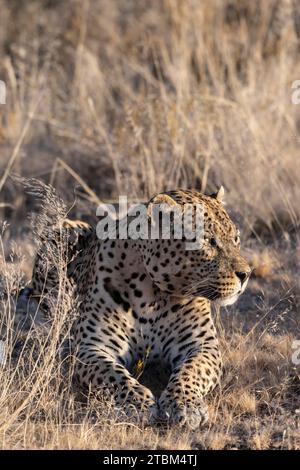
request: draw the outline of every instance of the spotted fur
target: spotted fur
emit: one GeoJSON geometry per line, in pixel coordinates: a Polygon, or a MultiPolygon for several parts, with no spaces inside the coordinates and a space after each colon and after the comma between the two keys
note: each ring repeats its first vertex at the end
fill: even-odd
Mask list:
{"type": "MultiPolygon", "coordinates": [[[[186,250],[185,240],[131,240],[98,240],[95,229],[66,221],[64,226],[73,234],[71,256],[68,266],[68,276],[74,280],[79,298],[80,311],[74,327],[75,335],[74,341],[77,359],[76,376],[80,384],[95,390],[106,389],[114,398],[117,406],[121,406],[127,413],[135,412],[140,416],[151,416],[174,423],[184,424],[194,429],[207,420],[205,397],[221,379],[221,355],[211,313],[212,301],[224,305],[233,303],[245,289],[250,273],[249,265],[241,255],[238,230],[229,217],[221,201],[221,193],[209,197],[192,190],[178,190],[158,195],[149,202],[148,209],[154,204],[164,202],[168,206],[177,205],[184,211],[185,204],[201,204],[204,210],[204,244],[197,250],[186,250]],[[169,382],[157,401],[150,389],[141,384],[132,372],[138,361],[143,362],[146,356],[148,364],[155,362],[168,367],[170,371],[169,382]]],[[[47,279],[37,255],[32,284],[33,295],[39,296],[42,290],[49,292],[55,285],[55,271],[47,279]]]]}

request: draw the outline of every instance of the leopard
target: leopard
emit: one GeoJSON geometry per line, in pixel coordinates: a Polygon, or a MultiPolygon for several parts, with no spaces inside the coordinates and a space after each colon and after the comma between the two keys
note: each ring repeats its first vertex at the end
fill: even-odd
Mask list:
{"type": "MultiPolygon", "coordinates": [[[[66,218],[61,227],[68,231],[71,246],[67,268],[68,277],[72,279],[78,299],[78,315],[74,323],[74,348],[76,360],[74,378],[80,386],[96,392],[104,391],[113,398],[116,408],[123,410],[126,416],[137,416],[139,420],[163,422],[187,427],[194,430],[204,425],[209,420],[207,397],[222,380],[222,357],[212,311],[214,305],[223,306],[232,305],[245,290],[251,273],[250,265],[241,253],[240,232],[225,208],[223,186],[215,194],[207,195],[192,189],[179,189],[162,192],[151,198],[147,204],[147,219],[151,219],[152,210],[157,204],[166,211],[174,209],[184,211],[186,206],[201,207],[203,218],[201,241],[195,249],[187,249],[187,238],[167,238],[99,237],[96,227],[66,218]],[[152,390],[141,382],[134,372],[137,364],[144,365],[160,364],[169,371],[168,380],[159,397],[152,390]]],[[[31,284],[25,292],[36,298],[53,293],[57,282],[55,270],[45,273],[42,255],[37,253],[31,284]]]]}

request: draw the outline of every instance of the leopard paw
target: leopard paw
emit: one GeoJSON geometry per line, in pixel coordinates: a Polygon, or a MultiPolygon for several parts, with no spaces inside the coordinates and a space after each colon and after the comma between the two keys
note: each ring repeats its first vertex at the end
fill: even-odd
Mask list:
{"type": "Polygon", "coordinates": [[[158,410],[157,419],[159,421],[168,422],[168,424],[177,425],[183,426],[189,429],[193,430],[197,429],[207,423],[208,419],[208,411],[206,406],[203,402],[195,404],[181,404],[174,402],[172,403],[170,402],[159,406],[158,410]]]}

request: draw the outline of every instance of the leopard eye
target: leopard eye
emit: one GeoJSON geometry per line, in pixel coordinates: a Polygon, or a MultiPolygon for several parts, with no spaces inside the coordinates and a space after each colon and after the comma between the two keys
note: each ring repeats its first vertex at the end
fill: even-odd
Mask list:
{"type": "Polygon", "coordinates": [[[238,235],[236,235],[234,239],[234,241],[236,245],[240,243],[240,236],[238,235]]]}
{"type": "Polygon", "coordinates": [[[210,245],[215,247],[216,245],[217,247],[217,242],[215,238],[211,238],[210,241],[210,245]]]}

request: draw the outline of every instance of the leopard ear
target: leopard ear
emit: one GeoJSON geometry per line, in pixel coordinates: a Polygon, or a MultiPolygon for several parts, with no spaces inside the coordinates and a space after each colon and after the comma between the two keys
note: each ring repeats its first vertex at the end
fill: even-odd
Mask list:
{"type": "Polygon", "coordinates": [[[152,216],[153,205],[163,205],[170,209],[173,207],[178,205],[176,201],[170,196],[164,193],[155,196],[149,201],[147,210],[148,214],[148,216],[152,216]]]}
{"type": "Polygon", "coordinates": [[[217,192],[212,194],[211,197],[215,198],[217,200],[221,203],[223,204],[225,203],[224,199],[225,191],[223,186],[221,186],[217,192]]]}

